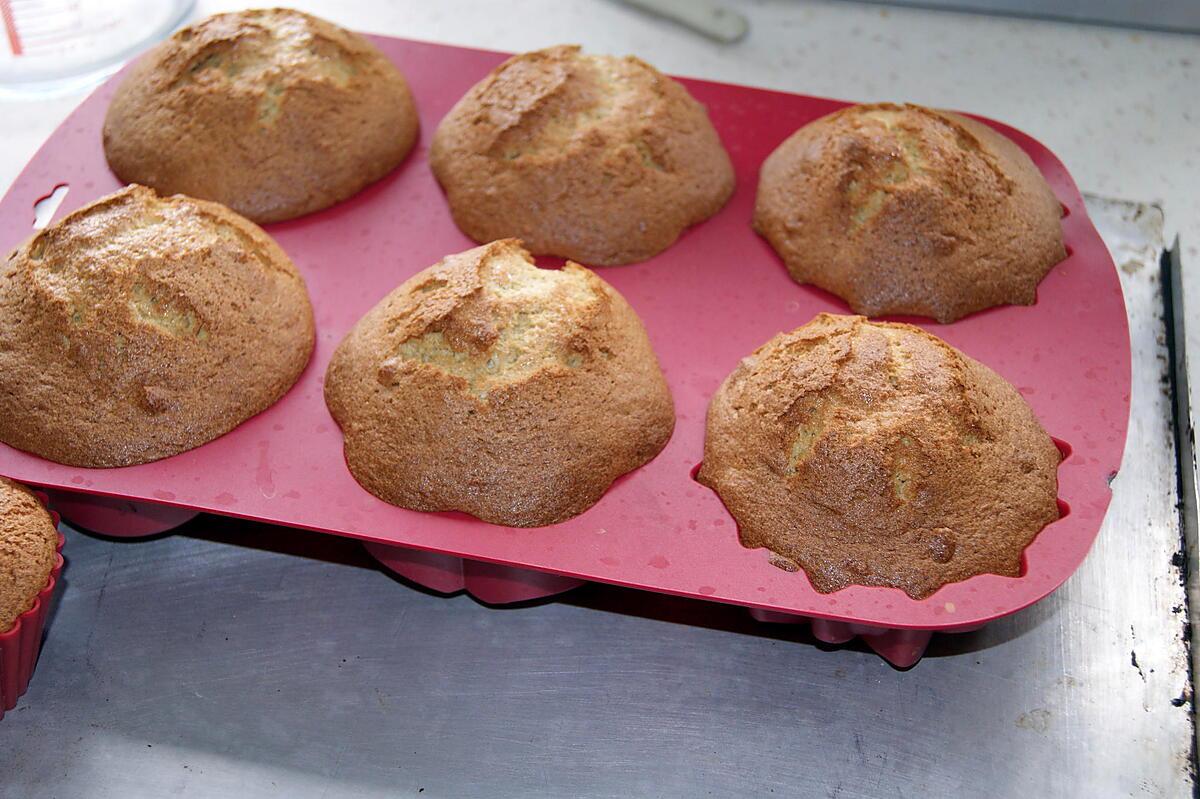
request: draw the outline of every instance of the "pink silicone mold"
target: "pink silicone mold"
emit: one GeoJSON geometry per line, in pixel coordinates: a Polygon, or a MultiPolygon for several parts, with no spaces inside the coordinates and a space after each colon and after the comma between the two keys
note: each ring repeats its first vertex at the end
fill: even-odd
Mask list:
{"type": "MultiPolygon", "coordinates": [[[[784,623],[789,624],[810,623],[813,636],[824,643],[839,646],[859,636],[874,651],[897,668],[907,668],[919,661],[932,637],[934,631],[922,629],[895,629],[780,613],[773,611],[751,608],[750,615],[762,623],[784,623]]],[[[965,633],[980,629],[984,623],[977,623],[941,632],[965,633]]]]}
{"type": "MultiPolygon", "coordinates": [[[[164,461],[122,469],[90,470],[61,466],[0,445],[0,473],[52,488],[229,515],[362,539],[401,574],[438,590],[468,590],[490,603],[557,593],[569,581],[590,580],[814,619],[814,633],[832,640],[857,633],[884,655],[905,663],[930,631],[957,631],[1018,611],[1052,592],[1076,569],[1098,532],[1110,499],[1107,478],[1119,468],[1129,411],[1129,339],[1120,281],[1107,250],[1090,222],[1081,196],[1060,160],[1031,137],[988,119],[1028,153],[1068,212],[1061,222],[1069,254],[1040,284],[1035,306],[993,308],[948,325],[907,318],[987,364],[1019,388],[1049,432],[1074,450],[1059,469],[1060,498],[1071,513],[1046,528],[1025,551],[1026,571],[1018,578],[983,575],[948,586],[919,602],[894,589],[853,586],[829,595],[817,594],[802,573],[787,573],[770,565],[768,552],[741,547],[733,520],[714,493],[692,481],[690,471],[702,458],[705,412],[711,394],[739,360],[777,332],[794,329],[822,311],[848,312],[837,297],[793,282],[769,245],[750,228],[759,165],[797,127],[846,105],[839,101],[687,79],[682,81],[708,111],[733,160],[739,185],[725,209],[649,262],[600,270],[641,315],[674,396],[678,420],[673,437],[657,459],[615,483],[595,507],[564,523],[535,530],[492,526],[458,513],[417,513],[385,504],[362,489],[345,469],[341,437],[323,402],[322,379],[330,355],[347,330],[398,283],[446,255],[474,246],[455,226],[426,162],[429,136],[451,105],[506,55],[381,37],[372,38],[410,79],[425,137],[408,161],[382,181],[327,211],[267,227],[294,260],[310,288],[319,335],[312,362],[293,390],[274,406],[216,441],[164,461]],[[897,649],[878,630],[897,630],[897,649]],[[510,585],[498,590],[497,573],[510,585]]],[[[106,165],[99,131],[117,77],[84,102],[49,139],[0,203],[0,247],[10,249],[29,236],[34,202],[59,184],[70,184],[59,217],[121,186],[106,165]]],[[[115,526],[93,517],[79,524],[116,535],[115,526]]]]}
{"type": "MultiPolygon", "coordinates": [[[[12,628],[0,635],[0,720],[6,712],[14,708],[18,700],[26,691],[37,663],[51,596],[56,586],[64,564],[62,553],[64,539],[60,531],[54,564],[46,586],[36,597],[30,609],[18,616],[12,628]]],[[[43,492],[35,492],[45,506],[49,499],[43,492]]],[[[57,513],[51,509],[51,516],[56,528],[60,520],[57,513]]]]}
{"type": "Polygon", "coordinates": [[[178,527],[199,515],[199,511],[159,504],[136,502],[123,498],[48,489],[48,493],[63,519],[73,526],[91,532],[109,536],[135,538],[156,535],[178,527]]]}
{"type": "Polygon", "coordinates": [[[434,591],[449,594],[465,591],[480,601],[490,604],[509,604],[557,595],[584,584],[583,580],[542,572],[467,559],[439,553],[385,545],[373,542],[364,542],[365,549],[384,566],[397,574],[434,591]]]}

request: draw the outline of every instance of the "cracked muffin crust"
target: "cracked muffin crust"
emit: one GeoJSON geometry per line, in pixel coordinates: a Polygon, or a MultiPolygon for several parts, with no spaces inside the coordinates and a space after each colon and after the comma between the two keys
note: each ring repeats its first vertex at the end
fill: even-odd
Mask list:
{"type": "Polygon", "coordinates": [[[1034,303],[1038,282],[1066,255],[1060,224],[1061,206],[1036,166],[1016,144],[986,125],[955,114],[911,105],[874,104],[848,107],[800,128],[771,154],[762,166],[754,219],[754,228],[772,244],[797,282],[814,284],[843,298],[854,311],[867,315],[910,314],[932,317],[945,324],[992,305],[1034,303]]]}
{"type": "Polygon", "coordinates": [[[57,462],[83,467],[113,467],[144,463],[182,452],[217,438],[274,403],[295,383],[307,363],[314,344],[313,317],[304,281],[284,252],[262,230],[220,205],[181,196],[158,197],[150,188],[131,186],[79,209],[33,237],[0,264],[0,441],[57,462]]]}
{"type": "Polygon", "coordinates": [[[578,46],[559,46],[511,57],[470,90],[440,123],[429,152],[432,170],[445,191],[453,217],[462,231],[479,243],[509,237],[520,238],[534,254],[556,255],[593,265],[621,264],[648,259],[669,247],[686,228],[713,216],[725,203],[734,189],[733,167],[704,109],[681,85],[637,58],[583,55],[578,46]]]}
{"type": "Polygon", "coordinates": [[[164,194],[178,193],[220,202],[257,223],[275,222],[319,210],[351,196],[400,165],[416,141],[419,122],[409,87],[395,66],[364,38],[318,18],[285,8],[218,14],[181,30],[140,59],[115,91],[103,128],[104,152],[113,171],[125,182],[147,185],[164,194]]]}
{"type": "Polygon", "coordinates": [[[55,564],[58,539],[58,533],[49,512],[29,489],[4,477],[0,477],[0,635],[11,630],[18,616],[30,609],[37,595],[46,587],[55,564]]]}
{"type": "Polygon", "coordinates": [[[562,270],[539,269],[516,240],[503,240],[450,256],[408,279],[361,319],[336,350],[325,378],[325,401],[344,434],[346,462],[355,479],[367,490],[389,503],[420,511],[461,510],[487,522],[524,527],[553,524],[579,514],[598,501],[615,478],[648,462],[666,445],[675,424],[671,396],[639,317],[615,290],[589,270],[569,262],[562,270]]]}
{"type": "Polygon", "coordinates": [[[742,361],[717,390],[708,411],[704,459],[698,479],[717,493],[738,523],[743,546],[771,550],[773,564],[790,571],[803,569],[817,592],[827,593],[852,585],[897,587],[916,600],[927,597],[943,585],[983,573],[1019,576],[1023,550],[1045,525],[1057,519],[1057,469],[1061,454],[1016,389],[996,373],[923,330],[909,325],[869,322],[865,318],[821,314],[806,325],[772,339],[742,361]]]}

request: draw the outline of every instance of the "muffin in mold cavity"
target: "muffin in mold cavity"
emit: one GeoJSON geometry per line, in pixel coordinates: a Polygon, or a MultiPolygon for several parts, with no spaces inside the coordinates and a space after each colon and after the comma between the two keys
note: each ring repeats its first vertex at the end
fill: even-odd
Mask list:
{"type": "Polygon", "coordinates": [[[773,564],[790,571],[803,569],[816,590],[825,594],[854,584],[900,588],[915,600],[927,597],[943,585],[983,573],[1019,577],[1022,552],[1043,527],[1059,517],[1056,474],[1061,454],[1018,391],[995,372],[921,329],[909,325],[869,322],[865,318],[822,314],[804,326],[772,339],[742,361],[723,383],[709,406],[704,460],[697,479],[718,493],[737,522],[744,546],[771,550],[773,564]]]}
{"type": "Polygon", "coordinates": [[[561,270],[539,269],[518,241],[503,240],[451,256],[410,278],[362,318],[336,350],[324,381],[327,405],[344,433],[347,464],[360,485],[385,501],[418,511],[459,510],[494,523],[521,527],[548,525],[577,515],[596,503],[616,478],[648,462],[666,445],[675,424],[670,394],[640,319],[615,290],[591,271],[570,262],[561,270]]]}
{"type": "Polygon", "coordinates": [[[471,89],[443,119],[433,139],[429,160],[460,229],[479,243],[515,236],[536,254],[555,255],[592,265],[614,265],[648,259],[669,247],[685,229],[714,215],[730,197],[735,182],[732,164],[702,105],[675,81],[637,58],[582,54],[577,46],[559,46],[511,57],[471,89]]]}
{"type": "Polygon", "coordinates": [[[182,29],[140,59],[117,88],[102,128],[104,147],[109,166],[123,181],[151,186],[163,194],[181,193],[222,203],[257,223],[275,222],[316,211],[343,200],[391,171],[404,160],[417,139],[419,123],[410,88],[398,69],[366,39],[313,16],[286,8],[220,13],[182,29]]]}
{"type": "Polygon", "coordinates": [[[1060,222],[1062,207],[1033,162],[1016,144],[989,126],[957,114],[910,105],[853,105],[803,126],[779,146],[762,165],[753,227],[772,244],[797,282],[816,285],[843,298],[854,311],[870,316],[908,314],[932,317],[945,323],[994,305],[1034,303],[1039,282],[1066,254],[1060,222]]]}

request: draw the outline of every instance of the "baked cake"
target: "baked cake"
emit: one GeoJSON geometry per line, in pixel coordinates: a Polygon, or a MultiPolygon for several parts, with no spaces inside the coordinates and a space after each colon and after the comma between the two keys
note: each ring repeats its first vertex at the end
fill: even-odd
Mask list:
{"type": "Polygon", "coordinates": [[[463,511],[488,522],[520,527],[549,525],[579,514],[597,501],[617,477],[651,460],[665,445],[675,425],[671,396],[639,317],[613,288],[590,271],[570,262],[561,270],[539,269],[517,240],[502,240],[452,256],[408,279],[362,318],[336,350],[326,375],[325,394],[330,411],[343,431],[348,468],[363,487],[388,502],[419,511],[463,511]]]}
{"type": "Polygon", "coordinates": [[[36,597],[47,585],[56,560],[58,533],[49,513],[30,490],[6,478],[0,477],[0,635],[12,628],[18,616],[30,609],[36,597]]]}
{"type": "Polygon", "coordinates": [[[563,256],[592,265],[620,264],[647,259],[671,246],[683,230],[715,214],[730,196],[735,182],[731,163],[703,108],[680,84],[636,58],[584,55],[577,46],[559,46],[511,57],[470,90],[441,122],[433,140],[429,162],[446,192],[453,218],[464,233],[480,243],[508,237],[520,238],[533,253],[563,256]]]}
{"type": "Polygon", "coordinates": [[[140,59],[120,84],[108,110],[103,130],[104,148],[110,166],[122,181],[150,186],[164,194],[180,193],[220,202],[258,223],[279,221],[322,209],[350,196],[395,168],[410,151],[418,135],[418,118],[407,82],[391,62],[364,38],[318,18],[294,10],[270,9],[219,14],[184,28],[140,59]]]}
{"type": "Polygon", "coordinates": [[[739,525],[743,545],[773,551],[772,562],[788,570],[803,569],[817,592],[827,593],[852,585],[896,587],[915,599],[927,597],[943,585],[983,573],[1019,576],[1022,552],[1044,526],[1058,518],[1056,473],[1061,454],[1016,389],[993,371],[918,327],[871,322],[864,318],[821,314],[805,326],[773,338],[744,360],[722,384],[709,406],[704,458],[698,480],[717,492],[739,525]]]}
{"type": "Polygon", "coordinates": [[[159,198],[150,188],[131,186],[83,207],[33,237],[0,264],[0,441],[60,463],[88,467],[126,466],[166,457],[208,442],[273,404],[294,384],[305,367],[315,342],[312,313],[304,282],[286,254],[261,229],[218,204],[178,196],[159,198]]]}
{"type": "Polygon", "coordinates": [[[1016,144],[987,125],[955,114],[911,105],[876,104],[849,107],[805,125],[779,146],[763,163],[754,218],[755,229],[773,245],[795,280],[818,286],[842,297],[854,311],[867,315],[914,314],[949,322],[992,305],[1034,303],[1038,282],[1066,255],[1060,223],[1061,206],[1038,169],[1016,144]]]}

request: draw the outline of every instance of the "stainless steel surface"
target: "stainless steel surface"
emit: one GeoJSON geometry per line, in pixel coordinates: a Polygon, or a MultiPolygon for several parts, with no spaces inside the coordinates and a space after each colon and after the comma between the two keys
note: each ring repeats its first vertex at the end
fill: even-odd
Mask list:
{"type": "Polygon", "coordinates": [[[903,673],[858,646],[829,651],[800,628],[756,624],[740,609],[593,585],[532,608],[490,609],[462,596],[446,599],[401,584],[373,567],[352,542],[203,516],[175,536],[142,542],[112,542],[69,531],[64,585],[30,692],[0,724],[0,797],[325,797],[403,795],[438,797],[638,796],[1033,797],[1190,796],[1192,735],[1174,452],[1157,250],[1162,218],[1146,206],[1092,199],[1088,206],[1118,258],[1129,305],[1135,358],[1130,439],[1105,529],[1081,570],[1049,600],[974,634],[936,637],[923,662],[903,673]]]}

